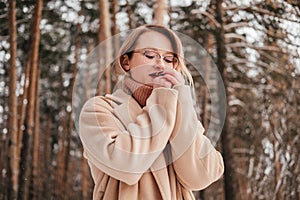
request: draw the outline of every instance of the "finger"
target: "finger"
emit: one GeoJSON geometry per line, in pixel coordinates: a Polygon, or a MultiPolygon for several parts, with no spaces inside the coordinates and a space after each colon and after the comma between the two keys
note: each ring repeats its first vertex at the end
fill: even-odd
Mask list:
{"type": "Polygon", "coordinates": [[[153,79],[153,86],[154,88],[159,87],[164,87],[171,88],[173,84],[171,83],[173,82],[171,82],[162,76],[161,77],[157,77],[153,79]]]}
{"type": "Polygon", "coordinates": [[[176,78],[177,79],[171,82],[175,85],[178,84],[184,84],[185,82],[185,81],[181,73],[173,69],[169,68],[165,70],[164,71],[165,76],[169,74],[170,75],[176,78]]]}
{"type": "Polygon", "coordinates": [[[172,83],[172,85],[174,85],[178,84],[178,82],[177,78],[176,78],[173,76],[169,74],[165,74],[163,77],[164,79],[172,83]]]}
{"type": "Polygon", "coordinates": [[[185,82],[183,78],[184,77],[178,77],[173,75],[167,74],[166,73],[163,77],[169,81],[174,85],[183,85],[185,82]]]}

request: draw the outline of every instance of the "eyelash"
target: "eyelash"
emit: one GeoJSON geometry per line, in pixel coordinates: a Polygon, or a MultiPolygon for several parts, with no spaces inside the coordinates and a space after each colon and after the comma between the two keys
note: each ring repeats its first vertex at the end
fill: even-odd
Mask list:
{"type": "MultiPolygon", "coordinates": [[[[169,59],[165,57],[162,59],[167,63],[171,63],[169,64],[173,63],[173,59],[175,59],[173,57],[169,59]]],[[[147,57],[149,59],[154,59],[155,57],[155,55],[151,56],[153,55],[147,55],[145,51],[144,56],[147,57]]]]}

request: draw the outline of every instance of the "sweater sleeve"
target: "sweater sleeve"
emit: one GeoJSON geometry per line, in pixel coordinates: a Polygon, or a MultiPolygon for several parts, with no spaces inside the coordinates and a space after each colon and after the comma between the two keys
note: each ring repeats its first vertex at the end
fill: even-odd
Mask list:
{"type": "Polygon", "coordinates": [[[147,105],[143,108],[141,112],[136,115],[130,114],[130,106],[134,105],[139,106],[136,102],[129,103],[124,103],[113,109],[103,98],[97,97],[90,99],[84,106],[81,112],[79,122],[79,133],[84,149],[84,155],[91,163],[105,173],[113,177],[130,185],[136,184],[144,172],[147,171],[163,150],[168,141],[174,127],[176,108],[178,93],[174,90],[163,88],[158,88],[153,91],[147,101],[147,105]],[[119,120],[122,118],[127,120],[119,120]]]}
{"type": "Polygon", "coordinates": [[[202,125],[198,119],[195,111],[193,105],[190,89],[188,86],[176,86],[175,88],[178,92],[178,100],[176,120],[174,129],[170,139],[172,157],[175,171],[177,177],[183,186],[192,190],[198,190],[203,189],[221,177],[224,170],[223,159],[220,153],[216,150],[207,137],[203,135],[204,129],[202,125]]]}

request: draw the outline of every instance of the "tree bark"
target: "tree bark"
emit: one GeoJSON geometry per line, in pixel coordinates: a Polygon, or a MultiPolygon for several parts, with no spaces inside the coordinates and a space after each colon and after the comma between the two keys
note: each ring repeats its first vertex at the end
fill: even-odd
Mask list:
{"type": "MultiPolygon", "coordinates": [[[[209,98],[210,100],[209,94],[208,87],[204,87],[204,93],[203,110],[203,125],[206,131],[208,129],[210,112],[209,111],[208,109],[209,105],[209,98]]],[[[204,80],[205,78],[205,83],[208,84],[210,80],[211,66],[211,61],[207,55],[205,62],[206,72],[205,70],[205,75],[204,80]]],[[[213,41],[212,35],[208,34],[207,39],[206,47],[205,48],[207,51],[209,55],[210,55],[212,47],[212,39],[213,41]]]]}
{"type": "Polygon", "coordinates": [[[37,73],[38,63],[39,50],[40,36],[40,29],[39,27],[41,19],[43,1],[42,0],[38,1],[37,1],[34,20],[34,24],[32,44],[32,58],[31,67],[29,89],[28,103],[27,110],[27,131],[30,136],[34,131],[34,116],[35,102],[37,79],[39,78],[37,73]]]}
{"type": "MultiPolygon", "coordinates": [[[[37,79],[36,88],[35,107],[35,123],[34,128],[33,147],[33,164],[32,179],[33,185],[32,183],[33,189],[33,195],[32,193],[33,198],[31,199],[36,200],[40,199],[40,197],[39,195],[41,191],[40,177],[41,177],[39,173],[39,155],[40,139],[39,135],[40,131],[40,107],[39,94],[40,96],[39,88],[40,90],[39,83],[39,79],[37,79]]],[[[37,66],[37,67],[37,76],[38,78],[40,73],[39,66],[37,66]]]]}
{"type": "Polygon", "coordinates": [[[27,99],[28,93],[28,86],[27,81],[29,81],[30,72],[31,60],[31,53],[30,51],[28,60],[25,68],[25,75],[23,88],[23,92],[21,96],[20,95],[19,108],[19,112],[18,127],[18,131],[17,138],[18,136],[17,143],[17,155],[16,159],[20,160],[21,150],[22,146],[23,134],[23,127],[25,118],[26,108],[25,100],[27,99]]]}
{"type": "MultiPolygon", "coordinates": [[[[110,18],[109,1],[107,0],[99,0],[100,21],[99,34],[99,44],[107,39],[111,38],[111,27],[110,18]]],[[[105,92],[106,94],[111,93],[111,67],[109,62],[112,60],[112,45],[110,40],[107,40],[105,43],[104,49],[99,49],[99,54],[100,52],[99,58],[103,58],[104,59],[105,75],[105,92]],[[101,53],[105,54],[103,55],[105,56],[101,56],[101,53]]],[[[101,80],[101,76],[99,81],[100,82],[101,80]]]]}
{"type": "MultiPolygon", "coordinates": [[[[74,126],[74,118],[72,96],[70,96],[69,103],[70,101],[72,106],[69,113],[68,120],[69,118],[68,126],[66,142],[66,148],[64,162],[65,162],[64,167],[64,174],[63,178],[64,182],[64,185],[68,185],[68,172],[71,166],[69,165],[70,163],[70,157],[71,139],[73,134],[74,126]]],[[[79,57],[80,49],[80,37],[81,27],[80,23],[78,23],[76,28],[75,47],[75,63],[74,63],[72,76],[70,80],[70,84],[69,91],[70,95],[72,92],[74,87],[77,74],[78,70],[79,57]]],[[[81,12],[79,12],[79,15],[81,15],[81,12]]],[[[65,199],[68,197],[67,194],[65,199]]],[[[67,187],[65,188],[70,188],[68,187],[67,187]]]]}
{"type": "Polygon", "coordinates": [[[132,29],[134,27],[132,17],[132,13],[131,6],[129,0],[126,0],[126,10],[128,17],[129,22],[128,23],[129,29],[132,29]]]}
{"type": "Polygon", "coordinates": [[[164,17],[166,13],[166,7],[165,0],[157,0],[156,3],[156,7],[154,13],[155,13],[154,16],[154,23],[160,25],[164,25],[164,17]]]}
{"type": "Polygon", "coordinates": [[[118,27],[117,24],[117,20],[116,16],[118,12],[118,0],[113,0],[113,16],[112,20],[113,24],[113,28],[114,44],[114,52],[113,56],[115,57],[119,54],[118,53],[120,47],[119,38],[117,34],[119,33],[118,27]]]}
{"type": "MultiPolygon", "coordinates": [[[[115,61],[117,58],[120,46],[119,36],[118,33],[119,33],[116,16],[118,12],[118,0],[113,0],[113,5],[112,3],[113,11],[112,23],[113,29],[112,27],[113,33],[112,31],[113,39],[113,44],[112,55],[115,61]]],[[[116,64],[115,66],[113,66],[112,82],[113,86],[111,87],[114,87],[117,83],[118,79],[118,75],[121,70],[122,69],[116,68],[116,64]]]]}
{"type": "MultiPolygon", "coordinates": [[[[42,158],[43,165],[41,165],[42,170],[41,177],[43,178],[42,185],[43,183],[42,194],[42,199],[50,196],[51,198],[53,194],[48,192],[51,190],[50,189],[49,184],[49,180],[51,177],[51,159],[52,161],[51,154],[51,134],[52,120],[52,116],[47,115],[46,121],[45,134],[43,134],[43,142],[44,146],[43,151],[44,149],[43,156],[43,160],[42,158]]],[[[49,114],[52,114],[52,109],[49,109],[49,114]]]]}
{"type": "MultiPolygon", "coordinates": [[[[91,198],[89,192],[89,183],[92,177],[90,176],[89,171],[87,160],[82,156],[81,158],[81,182],[82,194],[82,198],[80,199],[87,200],[91,198]]],[[[91,76],[90,73],[90,60],[87,61],[87,66],[85,80],[85,100],[89,99],[91,94],[90,87],[91,76]]],[[[93,44],[91,40],[90,39],[88,46],[88,54],[89,56],[92,51],[93,47],[93,44]]],[[[84,150],[85,149],[81,148],[82,155],[84,150]]]]}
{"type": "Polygon", "coordinates": [[[21,175],[20,183],[22,186],[21,192],[20,190],[18,194],[22,195],[22,199],[26,199],[30,198],[29,188],[31,181],[31,158],[32,142],[34,138],[32,138],[34,133],[35,119],[36,95],[37,80],[39,79],[37,71],[38,65],[39,48],[40,38],[40,29],[39,27],[41,19],[43,1],[36,1],[35,14],[34,12],[32,35],[32,44],[31,48],[32,52],[28,58],[28,60],[31,60],[30,76],[28,92],[29,92],[27,109],[26,116],[26,138],[24,138],[24,142],[22,155],[22,165],[25,169],[24,174],[21,175]]]}
{"type": "Polygon", "coordinates": [[[18,153],[17,148],[17,142],[18,136],[17,138],[18,128],[17,119],[18,115],[17,110],[17,100],[16,91],[17,77],[16,70],[17,48],[17,43],[16,39],[17,35],[16,24],[16,2],[13,0],[9,0],[9,30],[10,38],[9,36],[10,50],[10,67],[9,98],[9,104],[8,127],[8,132],[10,136],[10,151],[9,158],[10,162],[9,162],[11,174],[12,191],[11,192],[10,199],[17,199],[18,184],[19,164],[19,160],[17,154],[18,153]]]}
{"type": "MultiPolygon", "coordinates": [[[[233,135],[228,132],[227,123],[227,118],[226,116],[223,129],[221,134],[222,152],[224,160],[225,170],[224,179],[225,199],[229,200],[233,200],[238,199],[239,194],[239,190],[235,181],[233,181],[237,179],[234,178],[235,174],[233,167],[233,163],[234,161],[232,157],[233,139],[234,141],[233,135]]],[[[225,90],[227,97],[227,90],[226,77],[227,79],[226,70],[226,57],[225,38],[224,23],[223,18],[224,20],[223,0],[214,0],[216,11],[216,19],[220,27],[218,27],[215,35],[217,43],[217,65],[220,73],[224,82],[225,90]]],[[[228,107],[228,101],[226,98],[226,107],[228,107]]],[[[224,113],[219,114],[222,116],[224,113]]],[[[220,85],[224,83],[218,83],[220,85]]],[[[218,98],[223,98],[222,96],[218,98]]],[[[221,88],[220,86],[217,88],[221,88]]]]}

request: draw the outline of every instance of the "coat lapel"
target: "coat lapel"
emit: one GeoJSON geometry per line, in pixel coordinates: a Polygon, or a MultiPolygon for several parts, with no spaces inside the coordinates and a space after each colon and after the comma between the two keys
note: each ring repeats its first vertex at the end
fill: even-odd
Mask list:
{"type": "Polygon", "coordinates": [[[135,122],[136,117],[143,111],[139,104],[129,95],[120,89],[115,92],[116,93],[106,95],[106,98],[110,99],[113,102],[112,105],[114,113],[118,119],[122,122],[125,127],[127,127],[129,123],[135,122]]]}
{"type": "MultiPolygon", "coordinates": [[[[129,95],[120,89],[115,92],[112,94],[105,95],[107,96],[105,97],[109,99],[113,102],[111,104],[113,108],[114,113],[119,120],[123,123],[124,127],[127,127],[131,122],[135,122],[136,117],[140,114],[141,114],[143,110],[137,102],[129,95]]],[[[153,164],[150,170],[153,175],[155,179],[162,196],[163,200],[168,200],[172,198],[171,195],[170,187],[168,170],[167,168],[167,164],[163,153],[160,154],[160,155],[153,164]]]]}

